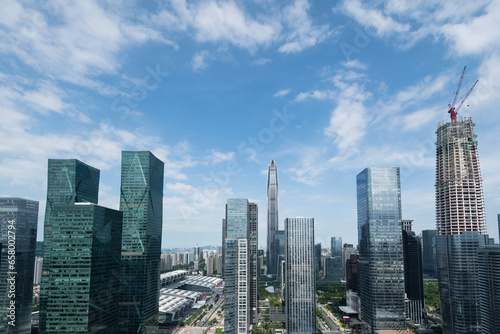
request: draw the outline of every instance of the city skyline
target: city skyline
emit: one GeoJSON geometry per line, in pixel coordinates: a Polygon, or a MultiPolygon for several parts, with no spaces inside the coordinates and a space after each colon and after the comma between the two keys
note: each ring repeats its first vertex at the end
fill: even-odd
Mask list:
{"type": "MultiPolygon", "coordinates": [[[[346,243],[356,244],[355,176],[366,166],[400,166],[403,218],[413,218],[415,232],[435,228],[434,203],[435,124],[450,120],[447,110],[463,66],[468,65],[463,87],[470,87],[477,78],[479,82],[458,116],[472,116],[477,124],[488,232],[498,240],[497,215],[500,211],[500,164],[495,147],[500,124],[496,106],[500,101],[499,4],[495,1],[424,3],[381,3],[376,7],[367,1],[311,2],[300,0],[289,3],[267,1],[246,3],[209,1],[122,4],[122,9],[93,1],[72,5],[59,1],[27,4],[11,0],[0,4],[5,15],[0,21],[0,111],[3,121],[0,136],[7,139],[0,146],[0,196],[29,198],[40,202],[38,240],[42,240],[48,158],[77,158],[101,170],[100,200],[103,206],[119,209],[120,157],[121,150],[151,150],[165,165],[163,234],[162,247],[167,248],[219,243],[221,209],[227,198],[245,197],[265,209],[266,164],[274,159],[280,167],[280,217],[315,216],[316,241],[328,246],[331,236],[341,236],[346,243]]],[[[259,211],[260,248],[266,247],[266,211],[259,211]]]]}

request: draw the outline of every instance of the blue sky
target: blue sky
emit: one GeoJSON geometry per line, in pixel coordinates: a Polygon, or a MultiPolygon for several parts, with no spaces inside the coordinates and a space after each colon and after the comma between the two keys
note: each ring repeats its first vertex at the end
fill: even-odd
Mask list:
{"type": "Polygon", "coordinates": [[[327,247],[331,236],[342,236],[345,242],[357,244],[355,176],[367,166],[401,166],[403,218],[414,219],[415,231],[434,228],[435,131],[439,122],[448,120],[447,107],[456,89],[463,66],[468,65],[462,90],[464,94],[477,78],[478,85],[458,114],[474,118],[478,138],[489,234],[499,240],[496,216],[500,211],[500,161],[496,144],[500,130],[498,107],[500,97],[500,1],[309,1],[188,1],[182,0],[141,2],[127,1],[83,1],[75,3],[59,0],[45,2],[4,0],[0,2],[0,195],[25,197],[41,201],[38,239],[42,239],[48,158],[77,158],[101,170],[99,204],[118,209],[121,150],[150,150],[165,163],[163,247],[187,247],[220,243],[226,198],[245,197],[259,205],[259,245],[266,245],[266,170],[271,158],[278,164],[280,192],[280,229],[285,217],[304,216],[315,217],[316,241],[327,247]]]}

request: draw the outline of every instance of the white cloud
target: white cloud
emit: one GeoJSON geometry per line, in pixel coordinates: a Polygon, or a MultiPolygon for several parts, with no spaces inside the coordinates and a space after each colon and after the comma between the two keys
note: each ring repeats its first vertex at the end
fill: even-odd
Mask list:
{"type": "Polygon", "coordinates": [[[403,123],[404,121],[403,129],[409,131],[415,131],[421,129],[425,125],[426,125],[433,121],[443,113],[443,108],[426,108],[424,109],[418,110],[409,114],[403,116],[403,123]]]}
{"type": "Polygon", "coordinates": [[[258,46],[267,45],[275,39],[279,33],[280,26],[270,20],[260,20],[253,18],[233,1],[205,1],[194,4],[189,4],[184,0],[172,1],[170,12],[167,8],[155,15],[151,15],[151,21],[160,26],[164,26],[168,29],[185,31],[193,29],[196,40],[202,42],[227,42],[250,51],[254,52],[258,46]]]}
{"type": "Polygon", "coordinates": [[[500,20],[498,19],[500,15],[500,1],[492,1],[487,7],[483,15],[458,23],[452,23],[444,25],[441,29],[442,33],[451,41],[455,51],[460,55],[477,54],[491,49],[492,47],[500,45],[500,20]]]}
{"type": "Polygon", "coordinates": [[[234,160],[235,156],[235,152],[231,152],[225,153],[219,152],[215,150],[211,150],[211,155],[207,157],[207,160],[212,164],[216,164],[221,162],[234,160]]]}
{"type": "Polygon", "coordinates": [[[346,1],[340,6],[344,13],[352,17],[362,26],[366,28],[366,35],[384,37],[395,36],[399,47],[407,48],[412,46],[419,40],[427,36],[442,37],[450,43],[454,54],[463,55],[479,54],[483,52],[490,52],[499,46],[500,36],[500,23],[497,18],[500,14],[500,2],[493,0],[486,0],[470,1],[464,0],[437,2],[420,0],[414,1],[406,1],[392,0],[374,8],[371,2],[359,0],[346,1]]]}
{"type": "Polygon", "coordinates": [[[208,52],[206,51],[202,51],[197,53],[193,56],[191,63],[191,65],[194,71],[198,71],[206,69],[208,66],[208,65],[205,60],[208,55],[208,52]]]}
{"type": "Polygon", "coordinates": [[[329,125],[324,131],[325,135],[329,137],[334,138],[334,142],[337,146],[340,154],[344,154],[348,152],[355,153],[358,151],[358,146],[366,133],[366,127],[369,119],[367,111],[363,103],[363,101],[350,99],[351,98],[341,97],[338,102],[337,106],[332,113],[329,123],[329,125]]]}
{"type": "Polygon", "coordinates": [[[97,2],[89,1],[75,3],[55,2],[38,10],[31,8],[26,4],[10,1],[8,7],[14,16],[12,19],[1,21],[5,24],[0,29],[0,52],[14,54],[23,62],[50,78],[55,78],[83,86],[106,92],[105,84],[94,79],[100,74],[115,73],[120,66],[119,58],[121,51],[128,46],[149,41],[154,41],[173,45],[158,32],[148,27],[135,24],[125,17],[124,13],[117,13],[105,8],[97,2]]]}
{"type": "Polygon", "coordinates": [[[347,1],[344,1],[343,6],[344,11],[349,15],[355,18],[358,22],[360,24],[371,29],[375,29],[378,36],[385,36],[395,32],[401,33],[402,32],[407,32],[411,29],[409,24],[402,24],[396,21],[389,16],[385,15],[382,11],[373,8],[369,8],[359,0],[351,0],[347,1]]]}
{"type": "Polygon", "coordinates": [[[296,0],[293,4],[284,8],[283,13],[284,21],[289,30],[288,34],[285,37],[285,43],[279,47],[278,51],[284,53],[296,53],[322,42],[328,38],[331,33],[328,26],[329,25],[315,26],[308,14],[308,10],[310,6],[307,0],[296,0]]]}
{"type": "Polygon", "coordinates": [[[289,89],[284,89],[279,91],[272,95],[275,97],[282,97],[287,95],[291,90],[289,89]]]}
{"type": "Polygon", "coordinates": [[[319,100],[323,100],[334,97],[334,93],[331,91],[327,91],[313,90],[315,91],[307,92],[302,92],[297,95],[295,99],[295,101],[300,102],[310,99],[319,100]]]}
{"type": "Polygon", "coordinates": [[[256,65],[263,65],[268,63],[272,61],[271,60],[270,58],[260,58],[254,61],[255,66],[256,65]]]}
{"type": "Polygon", "coordinates": [[[362,63],[358,60],[351,60],[349,61],[343,62],[342,65],[348,68],[360,69],[361,70],[365,70],[369,67],[366,64],[362,63]]]}

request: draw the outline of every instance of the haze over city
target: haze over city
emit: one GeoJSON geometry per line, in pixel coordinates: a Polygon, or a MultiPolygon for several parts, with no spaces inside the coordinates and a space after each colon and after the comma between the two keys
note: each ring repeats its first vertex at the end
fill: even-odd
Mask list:
{"type": "Polygon", "coordinates": [[[435,229],[435,147],[437,123],[450,120],[447,111],[465,64],[464,93],[479,78],[479,82],[458,116],[473,116],[484,185],[488,233],[497,240],[497,215],[500,211],[500,164],[496,144],[500,128],[498,111],[500,78],[500,2],[490,1],[460,1],[439,3],[422,1],[391,1],[375,6],[366,1],[310,2],[298,0],[290,4],[270,1],[238,2],[229,1],[126,3],[119,7],[92,1],[70,4],[56,1],[40,5],[13,1],[0,2],[0,83],[0,137],[0,195],[40,200],[38,240],[43,240],[43,223],[47,185],[47,159],[76,158],[101,170],[99,204],[117,209],[119,204],[121,150],[149,150],[165,163],[163,248],[220,245],[226,198],[246,198],[259,205],[259,248],[266,246],[266,172],[270,160],[277,161],[279,181],[280,230],[286,217],[302,216],[315,218],[315,241],[328,248],[330,236],[341,236],[344,242],[357,244],[356,205],[356,175],[368,166],[400,166],[403,219],[414,219],[413,230],[435,229]]]}

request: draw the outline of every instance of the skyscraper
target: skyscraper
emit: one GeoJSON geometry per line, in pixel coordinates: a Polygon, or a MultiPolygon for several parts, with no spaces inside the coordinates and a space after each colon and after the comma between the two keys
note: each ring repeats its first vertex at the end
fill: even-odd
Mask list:
{"type": "Polygon", "coordinates": [[[500,245],[500,214],[497,215],[498,224],[498,228],[499,236],[498,242],[500,245]]]}
{"type": "Polygon", "coordinates": [[[445,123],[440,123],[437,131],[436,152],[436,220],[437,232],[436,247],[439,290],[444,333],[481,333],[479,309],[479,297],[477,285],[477,249],[487,243],[483,189],[478,157],[476,136],[474,132],[474,124],[470,118],[461,118],[456,121],[445,123]]]}
{"type": "Polygon", "coordinates": [[[277,266],[275,238],[275,233],[279,227],[278,204],[279,200],[278,185],[278,172],[276,163],[272,160],[268,166],[267,187],[267,255],[266,253],[267,261],[268,274],[276,274],[277,266]]]}
{"type": "Polygon", "coordinates": [[[343,273],[343,277],[347,278],[346,267],[346,263],[349,258],[350,260],[351,255],[353,254],[357,254],[357,252],[353,245],[345,243],[343,246],[342,253],[342,259],[343,273]]]}
{"type": "Polygon", "coordinates": [[[314,248],[315,262],[316,279],[320,279],[320,270],[321,272],[323,268],[322,268],[321,249],[321,243],[317,243],[319,244],[315,244],[314,248]]]}
{"type": "Polygon", "coordinates": [[[258,313],[258,297],[257,293],[258,289],[258,266],[257,264],[258,260],[257,256],[258,248],[258,208],[257,204],[253,203],[249,203],[249,224],[248,228],[249,244],[249,261],[250,283],[249,287],[250,291],[250,307],[251,311],[250,316],[250,323],[254,323],[257,321],[258,313]]]}
{"type": "Polygon", "coordinates": [[[412,220],[403,220],[402,223],[403,231],[402,229],[404,258],[404,270],[405,288],[408,317],[416,324],[424,324],[426,312],[425,307],[423,282],[422,259],[422,248],[420,240],[411,229],[411,224],[412,220]]]}
{"type": "Polygon", "coordinates": [[[342,242],[342,238],[340,237],[332,237],[331,240],[331,256],[342,256],[342,249],[343,247],[342,242]]]}
{"type": "Polygon", "coordinates": [[[436,268],[436,230],[422,230],[422,253],[423,260],[422,258],[423,273],[432,277],[437,277],[436,268]]]}
{"type": "MultiPolygon", "coordinates": [[[[98,199],[99,181],[99,170],[75,159],[49,159],[48,167],[47,197],[44,224],[44,237],[42,278],[40,294],[40,330],[45,334],[46,327],[51,328],[51,326],[58,327],[63,324],[63,319],[49,318],[48,310],[55,309],[64,309],[64,305],[58,305],[57,299],[51,298],[51,292],[54,290],[57,283],[53,275],[57,275],[61,266],[64,261],[66,249],[57,248],[58,242],[59,230],[52,228],[52,221],[53,218],[52,209],[59,205],[71,205],[77,203],[92,203],[97,204],[98,199]]],[[[62,228],[61,224],[57,228],[62,228]]]]}
{"type": "Polygon", "coordinates": [[[369,167],[357,175],[358,242],[360,247],[359,262],[360,296],[361,300],[361,318],[370,327],[372,332],[382,329],[405,329],[405,296],[402,235],[401,230],[401,211],[400,172],[399,167],[369,167]]]}
{"type": "Polygon", "coordinates": [[[223,221],[225,234],[223,236],[225,289],[224,322],[225,332],[233,334],[240,333],[247,333],[250,324],[257,319],[253,317],[255,316],[257,309],[257,220],[258,214],[257,209],[257,205],[253,203],[249,203],[247,199],[236,198],[227,200],[226,209],[226,217],[223,221]]]}
{"type": "Polygon", "coordinates": [[[277,230],[275,233],[275,241],[277,265],[277,274],[276,272],[277,280],[278,282],[282,281],[283,277],[282,276],[282,268],[281,270],[282,263],[285,259],[285,247],[284,230],[277,230]]]}
{"type": "Polygon", "coordinates": [[[159,279],[162,228],[164,163],[157,158],[149,151],[123,151],[122,156],[120,201],[120,209],[123,213],[123,225],[121,253],[121,269],[120,333],[156,333],[158,329],[159,279]]]}
{"type": "Polygon", "coordinates": [[[34,277],[38,207],[38,202],[19,198],[0,198],[0,325],[0,333],[31,333],[31,310],[33,290],[33,282],[30,278],[34,277]]]}
{"type": "Polygon", "coordinates": [[[119,289],[120,255],[122,224],[122,212],[96,205],[92,203],[53,205],[51,222],[54,233],[49,244],[61,251],[62,258],[57,257],[55,251],[48,260],[53,264],[59,261],[58,265],[52,268],[50,285],[46,288],[48,292],[46,333],[116,333],[119,313],[119,289]]]}
{"type": "Polygon", "coordinates": [[[479,306],[481,319],[482,333],[487,334],[492,334],[497,333],[500,328],[500,318],[499,314],[500,306],[500,245],[489,245],[478,249],[478,267],[479,279],[478,283],[479,287],[479,306]]]}
{"type": "Polygon", "coordinates": [[[314,334],[316,329],[315,270],[314,241],[314,218],[309,218],[295,217],[295,218],[285,218],[285,294],[286,324],[286,329],[288,334],[300,333],[304,334],[309,333],[314,334]]]}

